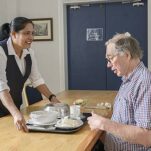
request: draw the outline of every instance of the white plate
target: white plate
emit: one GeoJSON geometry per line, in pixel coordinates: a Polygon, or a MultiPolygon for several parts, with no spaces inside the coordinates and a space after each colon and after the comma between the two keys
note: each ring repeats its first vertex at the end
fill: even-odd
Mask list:
{"type": "Polygon", "coordinates": [[[42,123],[39,121],[40,122],[35,122],[31,119],[30,119],[25,123],[32,125],[45,126],[53,125],[56,124],[57,120],[54,121],[50,123],[42,123]]]}
{"type": "MultiPolygon", "coordinates": [[[[76,124],[71,125],[71,124],[68,125],[67,123],[65,124],[64,125],[62,121],[63,119],[59,120],[58,120],[55,126],[56,128],[65,129],[75,129],[80,127],[84,124],[82,120],[72,120],[75,121],[76,124]]],[[[70,120],[71,120],[71,119],[70,118],[70,120]]]]}

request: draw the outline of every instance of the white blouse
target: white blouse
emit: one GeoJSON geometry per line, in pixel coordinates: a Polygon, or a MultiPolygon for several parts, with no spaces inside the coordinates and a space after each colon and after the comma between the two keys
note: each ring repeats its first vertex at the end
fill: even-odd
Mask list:
{"type": "MultiPolygon", "coordinates": [[[[30,47],[27,51],[27,49],[24,49],[22,55],[20,59],[15,52],[15,51],[12,45],[11,38],[9,38],[7,42],[8,52],[9,55],[14,55],[18,66],[23,76],[25,73],[25,71],[26,63],[24,59],[28,53],[29,54],[30,54],[32,62],[31,72],[29,76],[29,80],[31,81],[33,86],[36,87],[40,85],[40,84],[44,84],[44,82],[43,78],[42,78],[40,73],[39,73],[36,61],[34,54],[34,52],[30,47]]],[[[7,57],[2,47],[0,47],[0,91],[2,91],[6,89],[10,90],[8,85],[7,84],[6,71],[7,57]]]]}

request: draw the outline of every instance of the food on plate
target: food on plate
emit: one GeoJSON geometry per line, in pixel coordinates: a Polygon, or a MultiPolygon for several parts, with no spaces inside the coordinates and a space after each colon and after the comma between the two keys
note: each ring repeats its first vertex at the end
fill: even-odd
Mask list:
{"type": "Polygon", "coordinates": [[[69,117],[64,117],[64,118],[59,121],[58,121],[57,125],[59,125],[61,127],[76,127],[80,126],[80,124],[82,123],[78,122],[82,120],[78,120],[67,118],[69,117]]]}
{"type": "Polygon", "coordinates": [[[105,105],[105,107],[110,108],[112,107],[111,103],[106,102],[105,105]]]}
{"type": "Polygon", "coordinates": [[[73,104],[78,105],[84,105],[88,102],[87,101],[82,99],[79,99],[75,100],[73,104]]]}
{"type": "Polygon", "coordinates": [[[107,109],[105,108],[110,109],[112,107],[111,103],[105,102],[106,103],[102,102],[100,103],[98,103],[97,106],[98,107],[102,109],[107,109]]]}

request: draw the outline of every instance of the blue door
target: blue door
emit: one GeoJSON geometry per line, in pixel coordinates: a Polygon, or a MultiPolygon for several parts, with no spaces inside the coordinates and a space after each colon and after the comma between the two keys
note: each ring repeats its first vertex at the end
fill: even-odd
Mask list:
{"type": "MultiPolygon", "coordinates": [[[[112,37],[115,33],[119,33],[128,32],[136,38],[140,43],[141,47],[144,51],[144,55],[143,60],[144,64],[147,66],[147,42],[147,7],[146,0],[144,0],[144,6],[135,7],[131,4],[128,4],[114,3],[106,5],[106,38],[108,39],[112,37]]],[[[121,80],[118,79],[110,69],[107,69],[107,89],[112,90],[116,90],[119,88],[121,81],[121,80]]]]}
{"type": "Polygon", "coordinates": [[[69,89],[94,89],[98,90],[102,89],[106,89],[106,63],[104,58],[105,56],[105,45],[104,47],[105,39],[105,9],[104,5],[94,5],[90,7],[81,6],[80,9],[75,10],[68,7],[68,16],[67,14],[68,22],[68,27],[67,25],[68,33],[68,65],[69,89]],[[98,30],[96,29],[100,30],[96,33],[100,32],[101,37],[98,38],[100,39],[93,39],[93,35],[96,35],[94,30],[98,30]],[[91,36],[87,37],[89,32],[92,32],[92,38],[91,36]]]}
{"type": "Polygon", "coordinates": [[[77,9],[71,9],[70,5],[67,8],[67,21],[68,27],[67,25],[68,37],[68,79],[69,89],[73,90],[75,89],[98,90],[117,90],[121,83],[121,79],[117,77],[110,70],[106,68],[105,53],[105,41],[112,37],[116,33],[126,32],[128,31],[138,39],[144,52],[143,62],[147,65],[147,5],[145,0],[144,2],[144,6],[138,7],[133,7],[132,4],[111,3],[103,4],[95,4],[88,6],[81,6],[77,9]],[[97,35],[99,37],[97,40],[97,35]]]}

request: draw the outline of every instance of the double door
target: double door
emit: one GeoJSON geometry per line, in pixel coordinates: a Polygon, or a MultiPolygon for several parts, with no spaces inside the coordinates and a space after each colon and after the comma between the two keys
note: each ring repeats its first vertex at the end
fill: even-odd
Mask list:
{"type": "Polygon", "coordinates": [[[68,40],[68,85],[69,89],[74,90],[79,89],[84,90],[82,89],[89,90],[117,90],[121,83],[121,78],[118,77],[107,68],[107,63],[105,59],[105,42],[115,34],[118,33],[129,32],[141,43],[141,47],[144,51],[144,55],[143,60],[144,64],[147,65],[147,4],[146,0],[144,2],[144,6],[135,7],[131,4],[113,3],[92,4],[88,5],[83,5],[76,7],[67,6],[67,28],[68,36],[67,34],[68,40]]]}

